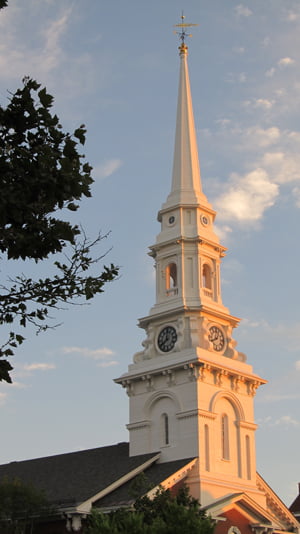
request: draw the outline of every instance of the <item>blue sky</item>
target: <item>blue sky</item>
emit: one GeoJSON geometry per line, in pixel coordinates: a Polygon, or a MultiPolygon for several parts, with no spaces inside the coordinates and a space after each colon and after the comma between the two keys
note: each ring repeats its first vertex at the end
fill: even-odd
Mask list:
{"type": "MultiPolygon", "coordinates": [[[[109,0],[26,0],[9,0],[9,7],[0,12],[0,97],[3,106],[9,93],[20,86],[24,74],[35,78],[55,96],[55,108],[66,131],[85,123],[88,131],[85,153],[94,170],[93,198],[84,201],[76,217],[91,237],[110,231],[110,236],[101,244],[101,252],[111,249],[106,259],[122,266],[120,279],[107,287],[105,293],[88,306],[75,306],[58,314],[55,319],[63,325],[37,337],[28,329],[27,340],[14,357],[14,385],[0,384],[1,436],[1,463],[104,445],[127,440],[128,404],[125,392],[112,379],[125,372],[144,335],[136,326],[137,319],[147,314],[155,299],[153,264],[146,252],[159,230],[156,215],[170,190],[175,124],[179,62],[177,50],[178,41],[172,30],[184,8],[186,20],[198,24],[189,43],[189,65],[203,185],[206,194],[218,212],[217,225],[223,244],[229,248],[222,272],[223,301],[232,314],[244,318],[235,333],[239,350],[245,352],[255,371],[269,381],[256,395],[257,447],[257,466],[260,473],[288,505],[295,498],[300,477],[299,464],[300,419],[299,415],[300,343],[299,227],[300,213],[300,6],[299,0],[250,0],[243,2],[228,0],[163,0],[109,0]]],[[[8,267],[15,273],[28,269],[22,262],[8,267]]]]}

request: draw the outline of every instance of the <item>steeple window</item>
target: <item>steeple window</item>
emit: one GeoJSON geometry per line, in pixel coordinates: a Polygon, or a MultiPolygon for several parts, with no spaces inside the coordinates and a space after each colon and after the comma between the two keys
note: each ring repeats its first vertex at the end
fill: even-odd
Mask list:
{"type": "Polygon", "coordinates": [[[169,418],[167,414],[163,412],[162,417],[162,429],[163,441],[163,445],[169,445],[169,418]]]}
{"type": "Polygon", "coordinates": [[[204,431],[205,449],[205,467],[206,471],[210,471],[210,452],[209,433],[209,428],[207,424],[204,427],[204,431]]]}
{"type": "Polygon", "coordinates": [[[202,283],[204,290],[204,295],[208,297],[212,297],[213,296],[212,283],[212,270],[209,264],[205,263],[203,266],[202,271],[202,283]]]}
{"type": "Polygon", "coordinates": [[[230,458],[229,443],[229,428],[228,415],[226,414],[222,414],[221,419],[221,439],[222,455],[222,459],[225,460],[229,460],[230,458]]]}
{"type": "Polygon", "coordinates": [[[246,457],[246,475],[248,480],[251,480],[251,454],[250,443],[250,439],[249,435],[246,435],[245,438],[246,457]]]}
{"type": "Polygon", "coordinates": [[[177,266],[175,263],[171,263],[167,265],[165,273],[166,277],[166,291],[168,296],[177,295],[178,291],[177,280],[177,266]]]}

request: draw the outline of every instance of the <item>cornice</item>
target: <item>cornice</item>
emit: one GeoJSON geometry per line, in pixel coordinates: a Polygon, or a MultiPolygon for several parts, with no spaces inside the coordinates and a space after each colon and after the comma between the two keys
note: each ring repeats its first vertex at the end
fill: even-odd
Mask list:
{"type": "MultiPolygon", "coordinates": [[[[126,387],[130,382],[141,380],[143,381],[148,380],[152,377],[160,375],[166,376],[171,374],[173,372],[184,370],[190,372],[196,369],[198,369],[204,364],[197,358],[189,359],[174,363],[170,362],[168,364],[162,365],[158,367],[157,365],[152,369],[147,369],[136,371],[130,371],[118,378],[113,381],[126,387]]],[[[156,364],[158,359],[155,359],[156,364]]]]}
{"type": "Polygon", "coordinates": [[[205,211],[214,217],[216,216],[216,211],[214,210],[209,202],[205,203],[199,203],[195,204],[191,203],[178,203],[168,207],[160,209],[158,213],[158,222],[161,222],[161,217],[166,213],[168,213],[175,210],[184,208],[185,209],[197,209],[205,211]]]}
{"type": "Polygon", "coordinates": [[[203,236],[197,235],[192,237],[188,237],[181,234],[180,236],[154,244],[149,247],[150,251],[148,254],[152,257],[155,257],[156,251],[171,245],[177,245],[181,243],[197,243],[203,245],[207,245],[212,248],[219,253],[221,257],[224,257],[227,250],[227,248],[214,241],[210,240],[203,236]]]}
{"type": "MultiPolygon", "coordinates": [[[[232,360],[224,357],[219,362],[206,360],[207,359],[200,357],[187,358],[180,361],[163,363],[156,358],[148,361],[154,362],[155,367],[138,366],[133,365],[129,371],[118,378],[114,379],[115,382],[123,386],[127,390],[127,394],[131,396],[135,394],[135,389],[134,384],[142,381],[145,385],[145,391],[156,391],[155,377],[165,377],[167,386],[171,387],[176,384],[176,377],[178,373],[186,372],[186,381],[211,383],[218,387],[223,387],[223,391],[254,396],[258,387],[267,381],[259,377],[260,376],[247,372],[248,364],[243,372],[243,366],[242,362],[235,370],[232,366],[232,360]]],[[[245,427],[253,430],[257,427],[249,423],[244,423],[245,427]]],[[[194,414],[198,413],[203,416],[205,412],[197,412],[197,409],[190,412],[194,414]]]]}
{"type": "Polygon", "coordinates": [[[299,523],[293,514],[289,510],[281,500],[274,492],[261,476],[256,472],[256,482],[258,489],[264,493],[266,498],[267,505],[270,511],[274,516],[276,518],[289,525],[289,529],[293,526],[293,532],[299,532],[300,527],[299,523]]]}
{"type": "Polygon", "coordinates": [[[230,315],[227,311],[227,307],[226,309],[223,305],[224,311],[220,310],[220,305],[216,304],[215,308],[206,304],[202,304],[199,306],[187,306],[181,303],[180,305],[171,309],[161,311],[155,313],[151,313],[147,316],[138,319],[139,325],[143,328],[147,326],[149,322],[157,321],[161,320],[165,320],[169,317],[176,316],[180,314],[184,314],[185,315],[189,314],[198,315],[201,317],[209,315],[209,318],[212,322],[215,318],[216,322],[219,319],[225,323],[230,324],[235,328],[240,322],[240,318],[230,315]]]}

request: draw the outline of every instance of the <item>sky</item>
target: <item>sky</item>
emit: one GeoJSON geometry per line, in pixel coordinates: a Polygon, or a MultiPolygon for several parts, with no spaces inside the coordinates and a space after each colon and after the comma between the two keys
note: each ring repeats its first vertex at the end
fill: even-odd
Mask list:
{"type": "MultiPolygon", "coordinates": [[[[154,263],[147,253],[159,230],[156,214],[170,191],[175,127],[179,63],[178,50],[179,42],[174,30],[183,8],[187,22],[198,23],[189,42],[189,67],[204,192],[218,213],[216,224],[221,241],[229,249],[222,265],[222,296],[232,315],[243,318],[235,333],[239,350],[245,353],[255,372],[269,381],[258,392],[255,399],[257,466],[259,472],[288,506],[296,496],[300,479],[299,456],[300,428],[300,286],[299,282],[300,172],[300,0],[180,0],[109,0],[8,0],[9,6],[0,12],[0,100],[2,107],[8,102],[9,92],[20,88],[24,75],[37,79],[55,98],[55,109],[65,130],[72,131],[82,123],[87,126],[86,158],[93,167],[92,199],[84,200],[75,217],[92,239],[100,232],[108,237],[101,242],[100,253],[108,252],[104,261],[120,265],[120,277],[88,306],[73,306],[56,314],[54,322],[62,325],[38,336],[29,329],[24,333],[27,339],[13,358],[13,385],[0,383],[1,436],[1,463],[108,445],[127,440],[128,400],[125,391],[112,380],[125,372],[135,352],[140,350],[144,334],[137,326],[138,318],[147,315],[155,300],[154,263]]],[[[27,266],[20,261],[8,266],[12,273],[26,272],[27,266]]],[[[7,275],[4,263],[1,268],[2,281],[7,275]]]]}

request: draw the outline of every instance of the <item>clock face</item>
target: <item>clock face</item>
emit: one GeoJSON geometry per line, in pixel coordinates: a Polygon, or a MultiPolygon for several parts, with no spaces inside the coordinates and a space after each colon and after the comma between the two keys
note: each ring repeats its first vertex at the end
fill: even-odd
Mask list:
{"type": "Polygon", "coordinates": [[[209,328],[209,334],[208,338],[210,342],[212,342],[214,350],[219,352],[223,349],[225,344],[224,335],[221,329],[216,326],[213,326],[209,328]]]}
{"type": "Polygon", "coordinates": [[[161,331],[158,336],[157,342],[158,344],[159,349],[163,352],[167,352],[171,351],[174,347],[177,340],[177,333],[174,327],[170,326],[165,326],[161,331]]]}

